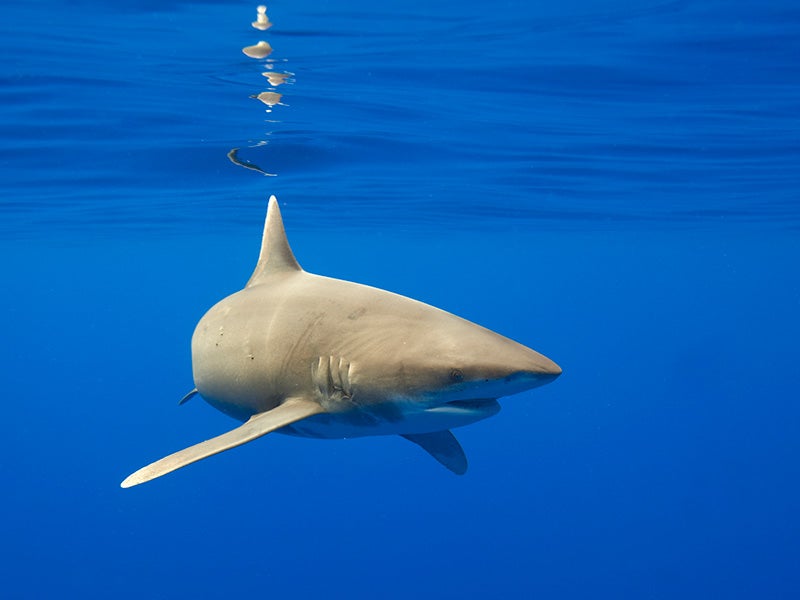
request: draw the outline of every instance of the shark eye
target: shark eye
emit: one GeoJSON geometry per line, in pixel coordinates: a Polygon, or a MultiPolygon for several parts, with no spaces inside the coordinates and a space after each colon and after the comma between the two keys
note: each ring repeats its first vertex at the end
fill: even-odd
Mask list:
{"type": "Polygon", "coordinates": [[[459,369],[455,368],[450,371],[450,380],[453,382],[460,382],[462,381],[464,377],[463,372],[459,369]]]}

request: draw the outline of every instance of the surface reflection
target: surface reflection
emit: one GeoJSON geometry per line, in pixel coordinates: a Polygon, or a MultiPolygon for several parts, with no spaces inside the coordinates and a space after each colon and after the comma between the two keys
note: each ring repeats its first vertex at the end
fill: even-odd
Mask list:
{"type": "Polygon", "coordinates": [[[280,102],[282,95],[278,93],[270,91],[266,91],[254,96],[256,98],[266,105],[271,108],[276,105],[281,103],[280,102]]]}
{"type": "Polygon", "coordinates": [[[289,73],[283,73],[269,71],[261,74],[266,77],[271,87],[277,87],[285,83],[287,79],[290,75],[289,73]]]}
{"type": "MultiPolygon", "coordinates": [[[[270,114],[270,118],[264,121],[272,124],[281,122],[274,118],[273,110],[278,106],[285,106],[282,102],[283,94],[276,91],[276,87],[293,83],[293,73],[279,70],[278,65],[286,62],[286,59],[269,58],[275,51],[269,42],[262,40],[253,45],[242,48],[242,52],[247,56],[259,61],[260,68],[265,69],[261,74],[267,80],[268,88],[261,92],[250,94],[251,98],[259,100],[266,108],[265,112],[270,114]]],[[[267,139],[273,131],[264,132],[265,139],[243,149],[238,147],[230,150],[227,155],[229,160],[236,165],[267,176],[275,176],[277,173],[272,173],[251,161],[240,157],[238,152],[267,145],[267,139]]],[[[251,23],[252,28],[265,31],[273,26],[267,14],[267,7],[260,4],[257,8],[257,20],[251,23]]]]}
{"type": "Polygon", "coordinates": [[[273,50],[270,44],[264,41],[259,41],[257,44],[243,48],[241,52],[252,58],[261,59],[265,58],[271,54],[273,50]]]}
{"type": "Polygon", "coordinates": [[[267,6],[261,5],[257,7],[257,20],[251,23],[252,27],[264,31],[270,28],[272,24],[266,14],[267,6]]]}
{"type": "Polygon", "coordinates": [[[240,159],[237,152],[241,149],[237,147],[230,150],[227,155],[230,161],[235,164],[242,167],[262,174],[266,176],[276,176],[276,174],[267,172],[257,165],[249,161],[240,159]]]}

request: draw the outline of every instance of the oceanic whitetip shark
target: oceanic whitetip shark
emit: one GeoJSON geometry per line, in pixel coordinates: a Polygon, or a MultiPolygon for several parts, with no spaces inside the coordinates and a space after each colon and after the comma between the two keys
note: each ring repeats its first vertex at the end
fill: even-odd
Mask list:
{"type": "Polygon", "coordinates": [[[331,438],[397,434],[418,445],[453,473],[462,474],[468,469],[465,454],[450,430],[496,415],[500,408],[497,398],[531,389],[554,380],[562,372],[558,365],[540,353],[478,325],[421,302],[377,288],[307,273],[297,262],[287,240],[276,198],[270,197],[260,254],[254,271],[244,289],[220,301],[201,318],[191,340],[194,388],[180,403],[198,393],[212,406],[244,423],[233,430],[170,455],[135,472],[122,482],[122,487],[132,487],[274,431],[306,437],[331,438]]]}

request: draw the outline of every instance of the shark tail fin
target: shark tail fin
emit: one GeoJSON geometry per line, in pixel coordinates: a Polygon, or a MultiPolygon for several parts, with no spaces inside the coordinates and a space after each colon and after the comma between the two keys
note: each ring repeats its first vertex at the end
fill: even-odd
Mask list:
{"type": "Polygon", "coordinates": [[[408,434],[402,435],[402,437],[418,445],[440,463],[455,474],[462,475],[467,471],[468,462],[465,454],[460,444],[451,431],[447,430],[437,432],[420,434],[408,434]]]}
{"type": "Polygon", "coordinates": [[[262,238],[262,244],[257,264],[245,287],[249,287],[261,283],[267,275],[274,273],[297,271],[303,271],[293,254],[286,235],[277,199],[274,195],[270,197],[262,238]]]}
{"type": "Polygon", "coordinates": [[[240,426],[226,433],[177,452],[140,469],[128,477],[121,483],[121,487],[128,488],[149,481],[197,461],[243,444],[294,422],[324,411],[318,403],[298,398],[291,398],[272,410],[257,414],[240,426]]]}

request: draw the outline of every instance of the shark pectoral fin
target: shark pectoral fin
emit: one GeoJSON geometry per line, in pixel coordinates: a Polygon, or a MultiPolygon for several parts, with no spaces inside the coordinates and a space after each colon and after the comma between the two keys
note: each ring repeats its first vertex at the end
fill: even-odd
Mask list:
{"type": "Polygon", "coordinates": [[[291,398],[272,410],[257,414],[240,426],[226,433],[169,455],[133,473],[121,483],[121,488],[128,488],[154,479],[197,461],[248,442],[289,424],[325,411],[318,403],[300,398],[291,398]]]}
{"type": "Polygon", "coordinates": [[[402,437],[418,445],[428,453],[441,464],[456,474],[461,475],[465,473],[468,465],[466,456],[461,446],[456,438],[450,430],[439,431],[439,432],[419,434],[404,434],[402,437]]]}
{"type": "Polygon", "coordinates": [[[189,401],[192,397],[198,394],[198,389],[194,388],[180,399],[178,403],[180,405],[182,405],[189,401]]]}

